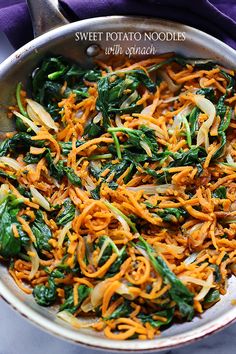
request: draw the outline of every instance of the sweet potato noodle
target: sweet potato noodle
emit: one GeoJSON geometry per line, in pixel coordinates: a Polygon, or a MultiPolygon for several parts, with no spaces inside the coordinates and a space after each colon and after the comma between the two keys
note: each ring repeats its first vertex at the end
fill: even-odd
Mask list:
{"type": "Polygon", "coordinates": [[[9,118],[16,120],[16,131],[7,134],[0,147],[0,258],[9,268],[9,272],[16,283],[26,294],[31,294],[40,306],[55,306],[59,318],[78,328],[90,327],[113,339],[151,339],[163,329],[179,321],[188,321],[216,303],[227,291],[227,280],[236,270],[236,140],[235,135],[236,119],[235,73],[210,60],[188,59],[172,53],[135,62],[120,58],[109,63],[98,62],[93,69],[85,69],[60,57],[46,57],[32,74],[27,92],[19,82],[16,92],[16,106],[10,107],[9,118]]]}

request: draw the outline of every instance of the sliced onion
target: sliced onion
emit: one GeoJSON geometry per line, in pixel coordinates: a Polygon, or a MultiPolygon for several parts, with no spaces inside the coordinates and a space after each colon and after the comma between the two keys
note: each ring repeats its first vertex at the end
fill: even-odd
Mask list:
{"type": "Polygon", "coordinates": [[[45,152],[46,148],[47,147],[35,147],[31,146],[30,149],[30,154],[37,155],[43,154],[45,152]]]}
{"type": "Polygon", "coordinates": [[[85,182],[84,185],[84,186],[87,192],[88,190],[89,194],[94,188],[90,186],[92,185],[90,185],[85,182]]]}
{"type": "Polygon", "coordinates": [[[10,191],[10,189],[8,185],[6,184],[2,184],[0,187],[0,203],[2,203],[5,199],[9,193],[10,191]]]}
{"type": "Polygon", "coordinates": [[[140,145],[145,151],[146,153],[149,157],[152,157],[152,152],[150,148],[146,142],[142,141],[141,140],[140,145]]]}
{"type": "Polygon", "coordinates": [[[188,59],[188,63],[191,65],[195,66],[196,65],[201,65],[214,64],[215,62],[211,59],[188,59]]]}
{"type": "Polygon", "coordinates": [[[193,253],[185,259],[183,263],[187,265],[188,265],[194,262],[196,259],[199,253],[198,252],[194,252],[196,253],[193,253]]]}
{"type": "Polygon", "coordinates": [[[30,107],[32,109],[27,111],[31,119],[34,120],[37,115],[38,122],[39,121],[45,126],[50,129],[52,129],[57,132],[58,130],[58,128],[56,124],[49,113],[45,110],[43,106],[37,102],[30,99],[26,99],[26,101],[30,107]],[[32,113],[33,110],[33,113],[31,117],[30,114],[32,113]]]}
{"type": "Polygon", "coordinates": [[[236,216],[229,216],[224,218],[223,217],[223,222],[226,224],[235,224],[236,222],[236,216]]]}
{"type": "Polygon", "coordinates": [[[153,103],[145,107],[141,112],[142,115],[154,116],[153,115],[155,111],[157,106],[161,104],[164,101],[156,98],[153,102],[153,103]]]}
{"type": "Polygon", "coordinates": [[[163,245],[159,244],[161,245],[156,245],[155,248],[158,252],[159,253],[163,253],[167,251],[165,250],[171,250],[176,253],[179,254],[183,254],[183,253],[185,249],[184,247],[175,245],[169,245],[171,244],[165,245],[163,245]]]}
{"type": "Polygon", "coordinates": [[[95,308],[102,304],[103,297],[105,292],[107,289],[109,283],[111,283],[111,280],[107,279],[103,281],[98,283],[94,288],[91,293],[91,303],[94,308],[95,308]]]}
{"type": "Polygon", "coordinates": [[[18,162],[15,159],[3,156],[1,157],[0,158],[0,162],[2,162],[4,164],[9,166],[15,170],[19,170],[22,169],[22,165],[18,162]]]}
{"type": "Polygon", "coordinates": [[[208,118],[205,122],[203,122],[198,132],[197,137],[197,146],[199,146],[203,143],[205,144],[205,148],[208,149],[209,145],[209,135],[208,137],[209,130],[213,123],[215,118],[216,112],[215,106],[214,106],[212,102],[201,95],[194,95],[194,99],[195,103],[200,110],[207,114],[208,118]]]}
{"type": "Polygon", "coordinates": [[[77,118],[81,118],[83,114],[84,113],[82,109],[80,109],[75,113],[75,117],[77,118]]]}
{"type": "Polygon", "coordinates": [[[136,90],[121,104],[120,108],[123,109],[130,107],[130,106],[138,97],[138,92],[136,90]]]}
{"type": "Polygon", "coordinates": [[[210,276],[212,276],[212,280],[211,285],[210,287],[214,287],[213,282],[213,275],[211,272],[211,274],[206,281],[205,281],[201,279],[196,278],[189,276],[179,276],[179,279],[184,283],[191,283],[202,286],[203,287],[208,287],[210,282],[209,279],[210,276]]]}
{"type": "Polygon", "coordinates": [[[227,154],[226,159],[227,163],[232,167],[236,167],[236,162],[235,162],[230,154],[227,154]]]}
{"type": "Polygon", "coordinates": [[[171,130],[175,130],[176,128],[180,129],[182,124],[183,124],[183,118],[185,117],[191,112],[192,108],[190,105],[186,107],[182,110],[174,117],[174,121],[172,126],[171,129],[171,130]]]}
{"type": "Polygon", "coordinates": [[[37,134],[39,132],[40,128],[35,125],[37,124],[35,124],[29,119],[24,116],[20,113],[16,111],[13,111],[13,114],[19,118],[28,126],[37,134]]]}
{"type": "Polygon", "coordinates": [[[236,162],[235,162],[230,154],[227,154],[226,159],[226,163],[222,162],[224,163],[219,163],[219,165],[225,166],[225,165],[230,167],[234,169],[236,169],[236,162]]]}
{"type": "Polygon", "coordinates": [[[27,105],[27,111],[28,115],[32,121],[33,121],[41,125],[42,125],[42,123],[38,116],[31,107],[32,106],[27,105]]]}
{"type": "Polygon", "coordinates": [[[63,228],[64,229],[61,229],[58,235],[58,247],[61,248],[62,246],[66,235],[71,228],[72,226],[72,221],[68,222],[63,228]]]}
{"type": "Polygon", "coordinates": [[[29,164],[24,167],[25,169],[30,171],[31,170],[36,171],[37,165],[35,164],[29,164]]]}
{"type": "Polygon", "coordinates": [[[37,272],[39,268],[40,263],[40,259],[35,248],[34,247],[32,242],[28,248],[28,250],[34,255],[30,255],[31,265],[32,263],[31,271],[29,275],[29,279],[31,280],[35,275],[37,272]]]}
{"type": "Polygon", "coordinates": [[[152,104],[147,106],[141,111],[141,114],[144,115],[152,116],[152,104]]]}
{"type": "Polygon", "coordinates": [[[170,103],[179,99],[180,96],[179,95],[177,96],[171,97],[162,101],[164,103],[170,103]]]}
{"type": "Polygon", "coordinates": [[[161,128],[157,125],[150,122],[147,122],[146,120],[146,125],[147,125],[155,131],[155,135],[160,139],[164,139],[166,138],[165,134],[161,128]]]}
{"type": "Polygon", "coordinates": [[[185,247],[181,246],[174,245],[168,244],[170,245],[167,245],[169,249],[171,249],[178,254],[183,254],[183,253],[185,249],[185,247]]]}
{"type": "MultiPolygon", "coordinates": [[[[205,87],[205,82],[209,81],[208,80],[207,78],[203,77],[201,79],[200,77],[199,83],[201,88],[205,88],[206,86],[205,87]]],[[[207,86],[207,88],[213,88],[213,86],[207,86]]]]}
{"type": "Polygon", "coordinates": [[[88,328],[92,326],[93,324],[97,323],[99,319],[96,317],[91,318],[87,318],[87,317],[83,319],[81,318],[80,320],[72,315],[72,314],[65,310],[60,312],[56,315],[56,316],[64,321],[68,323],[72,326],[76,328],[88,328]]]}
{"type": "Polygon", "coordinates": [[[174,93],[179,90],[180,90],[181,86],[182,85],[177,84],[176,85],[165,71],[160,70],[159,73],[160,77],[167,82],[168,87],[170,91],[174,93]]]}
{"type": "Polygon", "coordinates": [[[117,127],[124,127],[124,125],[122,123],[120,116],[117,114],[115,117],[115,122],[117,127]]]}
{"type": "Polygon", "coordinates": [[[35,201],[43,208],[48,211],[50,211],[51,210],[49,202],[47,201],[45,197],[41,195],[41,193],[35,188],[31,186],[30,189],[32,195],[35,201]]]}
{"type": "Polygon", "coordinates": [[[169,189],[173,190],[177,189],[175,188],[177,187],[171,184],[155,185],[149,184],[151,185],[140,185],[136,187],[127,187],[127,189],[132,191],[137,192],[141,190],[142,190],[146,193],[144,194],[165,194],[169,189]]]}
{"type": "Polygon", "coordinates": [[[98,264],[103,255],[103,254],[109,244],[110,246],[111,244],[113,251],[119,255],[120,253],[119,249],[117,247],[110,237],[106,236],[106,238],[100,250],[100,252],[98,256],[96,261],[97,263],[98,264]]]}
{"type": "Polygon", "coordinates": [[[187,233],[190,235],[194,232],[198,230],[202,227],[203,223],[197,223],[199,224],[195,224],[194,226],[187,230],[187,233]]]}
{"type": "MultiPolygon", "coordinates": [[[[165,134],[161,128],[157,125],[151,122],[150,123],[148,116],[141,114],[132,114],[140,119],[140,122],[146,125],[154,130],[157,137],[161,139],[165,139],[166,138],[165,134]]],[[[149,117],[152,118],[150,115],[149,117]]]]}
{"type": "Polygon", "coordinates": [[[102,120],[102,114],[100,111],[93,119],[93,123],[97,124],[98,123],[102,120]]]}
{"type": "Polygon", "coordinates": [[[92,190],[96,188],[96,185],[95,184],[89,175],[87,175],[86,180],[84,185],[86,189],[86,190],[90,192],[92,190]]]}
{"type": "Polygon", "coordinates": [[[130,230],[130,228],[128,224],[122,216],[117,213],[113,210],[111,210],[114,215],[118,221],[119,221],[122,226],[124,230],[124,231],[129,232],[130,230]]]}
{"type": "Polygon", "coordinates": [[[90,296],[86,298],[81,305],[81,310],[86,313],[93,311],[94,311],[94,308],[91,303],[91,296],[90,296]]]}
{"type": "Polygon", "coordinates": [[[86,235],[88,236],[84,236],[85,248],[86,256],[89,262],[90,263],[94,266],[97,266],[97,262],[95,265],[96,259],[96,257],[93,257],[93,250],[94,252],[93,246],[92,244],[90,235],[86,235]]]}
{"type": "Polygon", "coordinates": [[[148,260],[150,260],[150,259],[147,253],[143,248],[136,246],[136,248],[140,253],[141,254],[148,260]]]}
{"type": "Polygon", "coordinates": [[[202,300],[207,294],[208,293],[210,289],[216,287],[213,284],[213,273],[211,273],[208,277],[206,282],[207,284],[203,286],[203,287],[199,293],[198,294],[194,299],[198,301],[202,300]]]}
{"type": "Polygon", "coordinates": [[[126,284],[122,283],[121,283],[120,287],[116,290],[116,294],[117,292],[118,294],[123,296],[125,298],[129,300],[134,300],[137,296],[131,292],[130,291],[129,287],[126,284]]]}
{"type": "Polygon", "coordinates": [[[90,161],[90,166],[96,169],[97,167],[97,169],[101,169],[102,167],[101,161],[97,160],[94,160],[90,161]]]}

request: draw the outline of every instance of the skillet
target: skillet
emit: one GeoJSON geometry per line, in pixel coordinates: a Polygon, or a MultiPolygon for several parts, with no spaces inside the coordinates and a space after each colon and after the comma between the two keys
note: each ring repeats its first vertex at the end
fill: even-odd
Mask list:
{"type": "MultiPolygon", "coordinates": [[[[114,45],[111,38],[106,40],[106,33],[113,32],[160,32],[185,33],[185,41],[150,41],[148,45],[155,45],[159,54],[167,52],[176,52],[188,57],[211,58],[230,68],[234,67],[236,60],[236,53],[233,49],[211,36],[194,28],[177,23],[158,19],[142,17],[116,16],[101,17],[79,21],[70,24],[60,11],[56,0],[28,0],[34,29],[35,39],[24,46],[14,53],[0,65],[0,128],[2,133],[13,130],[11,120],[7,119],[7,107],[14,103],[15,85],[20,81],[26,84],[28,76],[46,54],[50,53],[63,55],[82,64],[88,68],[96,58],[100,58],[105,48],[114,45]],[[104,34],[100,41],[93,38],[81,41],[77,39],[76,32],[100,32],[104,34]]],[[[215,332],[234,321],[236,317],[236,307],[231,304],[236,292],[236,279],[232,277],[229,281],[227,294],[216,304],[201,316],[188,323],[177,324],[165,331],[158,337],[152,340],[115,341],[105,338],[102,334],[89,330],[77,331],[55,317],[54,309],[46,309],[39,306],[35,303],[32,297],[24,294],[17,287],[9,275],[7,269],[0,264],[0,295],[21,314],[45,330],[62,338],[90,347],[104,349],[124,351],[156,351],[178,346],[188,343],[215,332]]],[[[133,45],[132,40],[121,42],[124,50],[133,45]]],[[[141,40],[138,45],[146,47],[147,43],[141,40]]]]}

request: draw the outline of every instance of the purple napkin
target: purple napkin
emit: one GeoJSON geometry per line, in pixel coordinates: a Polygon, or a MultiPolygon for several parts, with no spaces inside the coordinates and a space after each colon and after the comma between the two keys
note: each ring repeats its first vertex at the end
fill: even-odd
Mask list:
{"type": "MultiPolygon", "coordinates": [[[[198,28],[216,37],[236,49],[236,0],[178,0],[86,0],[61,0],[60,3],[66,13],[72,15],[74,20],[109,15],[141,15],[154,16],[179,22],[198,28]]],[[[32,29],[30,18],[25,0],[0,0],[0,30],[4,31],[15,48],[18,48],[33,38],[32,29]]]]}

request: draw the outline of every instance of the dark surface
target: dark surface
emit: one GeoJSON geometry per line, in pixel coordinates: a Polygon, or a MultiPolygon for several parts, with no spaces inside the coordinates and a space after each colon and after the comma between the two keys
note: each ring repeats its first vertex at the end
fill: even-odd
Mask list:
{"type": "MultiPolygon", "coordinates": [[[[68,16],[69,20],[84,19],[92,17],[111,15],[133,15],[152,16],[171,20],[183,23],[200,29],[217,37],[226,43],[236,48],[236,4],[235,0],[196,0],[194,1],[184,0],[92,0],[86,1],[82,0],[59,0],[68,16]]],[[[25,0],[0,0],[0,29],[6,33],[14,46],[16,48],[21,46],[32,38],[32,29],[29,15],[25,0]]]]}

